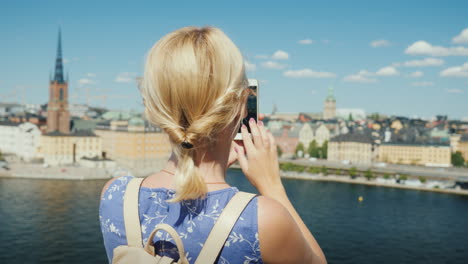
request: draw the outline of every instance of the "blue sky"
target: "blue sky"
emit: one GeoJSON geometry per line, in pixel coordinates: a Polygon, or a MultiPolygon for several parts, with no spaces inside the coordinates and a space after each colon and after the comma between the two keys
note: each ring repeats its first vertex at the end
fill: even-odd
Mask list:
{"type": "Polygon", "coordinates": [[[183,26],[194,25],[198,26],[209,25],[220,27],[239,47],[249,65],[248,77],[260,79],[260,110],[269,114],[275,102],[280,112],[321,112],[329,85],[334,85],[338,108],[363,108],[367,113],[375,112],[428,118],[437,114],[448,114],[450,119],[468,117],[468,24],[468,1],[364,1],[166,1],[66,1],[5,1],[0,4],[0,101],[24,101],[28,103],[43,103],[47,101],[49,73],[53,70],[56,51],[58,25],[62,28],[62,40],[65,71],[69,71],[71,103],[84,103],[87,91],[91,105],[105,105],[113,109],[142,109],[134,78],[142,73],[145,55],[154,43],[164,35],[183,26]]]}

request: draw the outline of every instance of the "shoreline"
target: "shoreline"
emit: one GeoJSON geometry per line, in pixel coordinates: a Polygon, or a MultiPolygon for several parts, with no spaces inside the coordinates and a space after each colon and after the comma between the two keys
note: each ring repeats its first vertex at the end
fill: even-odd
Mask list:
{"type": "Polygon", "coordinates": [[[335,182],[351,184],[365,185],[370,186],[379,187],[394,188],[412,190],[434,192],[451,194],[464,195],[468,196],[468,190],[458,189],[431,188],[422,186],[413,186],[405,185],[397,183],[390,183],[378,182],[374,180],[368,180],[364,177],[358,177],[354,179],[348,178],[350,176],[345,176],[329,175],[325,176],[318,174],[301,173],[293,172],[289,172],[281,171],[281,178],[304,180],[335,182]]]}
{"type": "MultiPolygon", "coordinates": [[[[66,167],[44,168],[38,166],[34,166],[34,169],[30,168],[26,171],[17,168],[13,168],[8,171],[4,170],[0,170],[0,178],[21,179],[36,179],[59,180],[101,180],[108,179],[115,177],[116,173],[103,168],[66,167]]],[[[304,172],[286,171],[280,170],[281,178],[305,180],[335,182],[351,184],[357,184],[378,187],[395,188],[411,190],[435,192],[468,196],[468,190],[460,189],[454,189],[436,188],[425,186],[414,186],[391,182],[379,182],[375,180],[368,180],[364,177],[358,177],[354,179],[349,178],[347,175],[340,176],[331,174],[326,176],[319,174],[315,174],[304,172]]],[[[240,169],[239,165],[235,164],[230,167],[230,169],[240,169]]]]}

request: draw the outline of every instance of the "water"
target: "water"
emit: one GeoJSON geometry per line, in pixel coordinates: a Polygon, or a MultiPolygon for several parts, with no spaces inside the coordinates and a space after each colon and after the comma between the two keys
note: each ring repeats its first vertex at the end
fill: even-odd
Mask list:
{"type": "MultiPolygon", "coordinates": [[[[327,182],[320,182],[284,179],[284,184],[293,203],[320,244],[330,263],[468,263],[468,197],[455,195],[327,182]],[[361,204],[356,200],[362,195],[364,200],[361,204]]],[[[83,181],[8,179],[0,179],[0,263],[107,263],[98,220],[98,211],[99,197],[104,180],[83,181]]],[[[232,170],[229,174],[228,181],[242,190],[253,191],[253,187],[247,182],[240,171],[232,170]]]]}

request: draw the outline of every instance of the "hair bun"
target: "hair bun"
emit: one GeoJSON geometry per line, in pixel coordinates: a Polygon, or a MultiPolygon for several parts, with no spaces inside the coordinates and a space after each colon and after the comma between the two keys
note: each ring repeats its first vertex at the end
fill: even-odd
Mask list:
{"type": "Polygon", "coordinates": [[[181,144],[182,147],[186,149],[190,149],[193,148],[193,144],[190,143],[186,141],[183,141],[181,144]]]}

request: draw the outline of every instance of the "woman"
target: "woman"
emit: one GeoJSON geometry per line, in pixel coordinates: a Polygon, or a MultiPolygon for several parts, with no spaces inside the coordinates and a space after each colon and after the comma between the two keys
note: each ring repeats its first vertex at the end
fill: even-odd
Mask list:
{"type": "MultiPolygon", "coordinates": [[[[326,263],[325,256],[314,238],[290,202],[280,179],[276,145],[272,134],[266,130],[261,121],[250,120],[251,137],[243,124],[241,129],[243,141],[236,144],[233,140],[246,113],[246,101],[249,93],[242,55],[232,41],[219,29],[212,27],[186,27],[170,33],[157,42],[148,54],[142,86],[146,118],[166,131],[172,146],[173,152],[164,169],[147,177],[141,185],[139,199],[139,214],[144,243],[156,224],[165,223],[175,228],[183,240],[187,258],[190,262],[194,261],[219,214],[238,190],[225,182],[226,171],[231,164],[238,160],[244,174],[261,195],[252,200],[237,221],[218,258],[218,263],[326,263]]],[[[126,244],[122,207],[123,193],[131,175],[110,180],[103,188],[100,209],[100,221],[107,253],[110,263],[114,247],[126,244]]],[[[154,240],[158,254],[173,255],[177,253],[164,247],[165,235],[159,234],[154,240]]]]}

